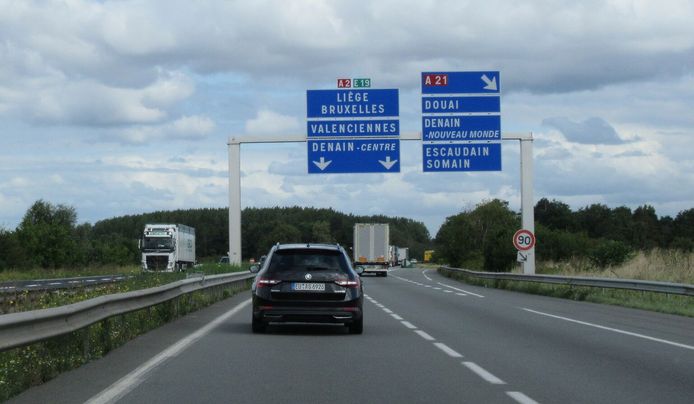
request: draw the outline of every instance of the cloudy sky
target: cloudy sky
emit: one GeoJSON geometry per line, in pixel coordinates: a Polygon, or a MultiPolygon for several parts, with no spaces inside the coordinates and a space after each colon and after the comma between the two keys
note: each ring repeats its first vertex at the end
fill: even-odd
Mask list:
{"type": "MultiPolygon", "coordinates": [[[[228,206],[228,158],[226,143],[230,136],[306,133],[306,89],[335,89],[337,77],[370,77],[374,88],[399,88],[401,132],[421,132],[420,75],[422,71],[501,71],[502,132],[534,134],[535,198],[556,198],[576,209],[594,203],[621,206],[653,205],[659,215],[672,215],[694,206],[694,11],[693,1],[467,1],[463,0],[221,1],[56,1],[0,0],[0,228],[13,229],[36,199],[75,206],[80,223],[157,210],[228,206]]],[[[421,142],[402,142],[400,174],[308,175],[306,144],[242,145],[242,203],[243,207],[294,206],[330,207],[347,213],[396,215],[422,220],[434,235],[445,218],[488,198],[502,198],[519,210],[519,148],[516,142],[504,141],[502,173],[422,173],[421,142]]]]}

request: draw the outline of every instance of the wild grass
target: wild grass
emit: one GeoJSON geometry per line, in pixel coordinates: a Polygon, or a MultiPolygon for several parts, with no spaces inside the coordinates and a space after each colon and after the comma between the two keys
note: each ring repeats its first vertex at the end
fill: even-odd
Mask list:
{"type": "MultiPolygon", "coordinates": [[[[675,283],[694,284],[694,253],[677,250],[667,250],[655,249],[647,252],[638,252],[624,264],[606,268],[597,268],[586,258],[575,258],[565,262],[539,262],[535,272],[540,274],[645,280],[675,283]]],[[[694,298],[689,296],[669,295],[660,293],[544,284],[533,282],[486,280],[448,271],[439,271],[445,275],[472,284],[483,286],[551,296],[575,300],[616,305],[685,316],[694,317],[694,298]]]]}
{"type": "Polygon", "coordinates": [[[567,262],[556,263],[552,262],[546,262],[538,263],[537,273],[570,276],[578,276],[631,279],[657,281],[677,283],[694,284],[694,253],[675,250],[654,249],[646,252],[641,251],[636,253],[631,259],[621,265],[605,268],[594,268],[587,259],[579,259],[575,258],[567,262]]]}

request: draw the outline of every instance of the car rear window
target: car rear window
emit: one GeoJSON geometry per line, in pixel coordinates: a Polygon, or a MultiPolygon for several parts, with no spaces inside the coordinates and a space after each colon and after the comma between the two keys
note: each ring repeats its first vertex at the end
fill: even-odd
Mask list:
{"type": "Polygon", "coordinates": [[[345,256],[340,251],[336,251],[315,249],[289,249],[287,250],[277,250],[272,256],[268,269],[269,273],[296,271],[326,271],[347,273],[349,270],[349,266],[345,259],[345,256]]]}

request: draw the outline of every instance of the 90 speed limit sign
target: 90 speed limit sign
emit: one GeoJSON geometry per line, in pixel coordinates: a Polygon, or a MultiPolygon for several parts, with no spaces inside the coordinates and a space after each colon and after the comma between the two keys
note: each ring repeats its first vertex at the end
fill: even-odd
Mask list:
{"type": "Polygon", "coordinates": [[[534,234],[530,231],[525,229],[521,229],[516,232],[513,237],[513,244],[516,249],[520,251],[527,251],[531,249],[535,246],[535,238],[534,234]]]}

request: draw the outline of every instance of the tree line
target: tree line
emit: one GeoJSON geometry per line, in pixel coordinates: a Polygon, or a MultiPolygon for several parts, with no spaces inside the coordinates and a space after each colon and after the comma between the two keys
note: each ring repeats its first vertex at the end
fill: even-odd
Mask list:
{"type": "MultiPolygon", "coordinates": [[[[515,265],[516,252],[511,243],[513,233],[520,228],[520,214],[510,209],[506,201],[494,199],[446,218],[433,241],[423,223],[402,217],[374,216],[360,216],[324,209],[297,207],[247,208],[242,211],[242,256],[258,258],[277,242],[323,242],[338,243],[348,248],[352,247],[353,227],[355,223],[389,223],[391,244],[410,248],[410,257],[421,258],[425,249],[435,249],[435,260],[440,263],[491,271],[508,271],[515,265]]],[[[74,207],[53,204],[39,199],[30,207],[15,230],[0,229],[0,269],[87,267],[93,265],[130,265],[139,263],[140,257],[137,240],[141,238],[146,223],[181,223],[196,228],[196,249],[199,260],[213,260],[228,253],[228,210],[224,208],[211,208],[164,211],[117,217],[96,222],[78,224],[74,207]]],[[[563,202],[544,198],[539,200],[534,209],[536,224],[536,253],[538,261],[563,261],[573,258],[587,258],[598,267],[620,264],[635,251],[661,248],[694,251],[694,209],[681,211],[674,218],[669,216],[658,217],[653,206],[643,205],[633,210],[625,206],[612,208],[602,204],[593,204],[575,211],[563,202]]]]}
{"type": "MultiPolygon", "coordinates": [[[[138,264],[140,260],[138,243],[146,223],[179,223],[194,227],[196,231],[196,253],[199,260],[214,260],[228,253],[228,208],[210,208],[163,211],[117,217],[91,223],[77,224],[77,215],[74,207],[53,204],[39,199],[28,209],[21,222],[14,231],[0,229],[0,269],[87,267],[93,265],[125,265],[138,264]]],[[[257,258],[267,253],[271,246],[278,242],[321,242],[338,243],[348,248],[352,247],[353,227],[355,223],[389,223],[391,244],[408,247],[412,256],[421,257],[425,249],[430,248],[430,235],[424,224],[407,218],[382,216],[358,216],[325,209],[294,207],[275,207],[271,208],[247,208],[242,211],[242,254],[244,258],[257,258]]]]}
{"type": "MultiPolygon", "coordinates": [[[[560,201],[543,198],[534,206],[536,243],[536,257],[538,261],[563,261],[573,258],[586,258],[597,267],[605,267],[622,263],[635,251],[659,248],[694,251],[694,209],[685,210],[673,217],[668,216],[658,217],[654,208],[649,205],[640,206],[633,210],[624,206],[611,208],[603,204],[592,204],[574,211],[566,204],[560,201]]],[[[436,259],[454,266],[462,266],[490,271],[508,271],[516,264],[516,252],[512,244],[512,236],[521,224],[520,214],[509,209],[508,202],[495,199],[447,218],[435,237],[436,259]]]]}

